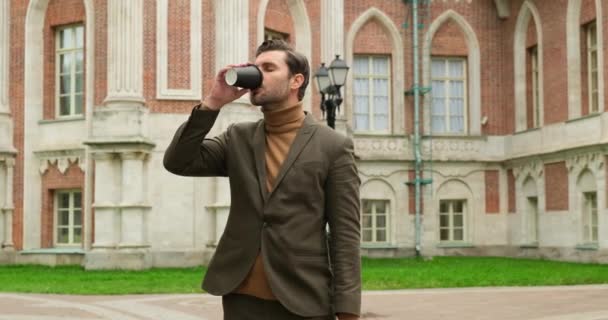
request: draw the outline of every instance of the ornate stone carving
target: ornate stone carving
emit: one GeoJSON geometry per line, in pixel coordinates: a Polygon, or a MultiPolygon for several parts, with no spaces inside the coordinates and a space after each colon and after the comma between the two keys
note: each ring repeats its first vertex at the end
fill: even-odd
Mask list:
{"type": "Polygon", "coordinates": [[[544,173],[544,163],[539,159],[533,159],[529,161],[518,166],[513,167],[513,173],[516,179],[524,178],[529,175],[536,179],[542,177],[544,173]]]}
{"type": "Polygon", "coordinates": [[[375,154],[399,155],[403,155],[406,151],[408,146],[407,140],[403,139],[393,138],[355,138],[355,147],[356,153],[364,155],[375,154]]]}
{"type": "Polygon", "coordinates": [[[43,174],[48,170],[49,165],[56,165],[59,171],[64,175],[71,164],[77,163],[81,170],[85,171],[86,166],[84,154],[84,149],[72,149],[70,150],[64,150],[42,151],[34,152],[38,157],[40,163],[39,168],[40,173],[43,174]]]}
{"type": "Polygon", "coordinates": [[[593,171],[597,171],[603,168],[604,163],[602,154],[599,152],[588,152],[590,153],[577,154],[566,158],[566,167],[571,174],[574,171],[579,172],[587,168],[591,169],[593,171]]]}

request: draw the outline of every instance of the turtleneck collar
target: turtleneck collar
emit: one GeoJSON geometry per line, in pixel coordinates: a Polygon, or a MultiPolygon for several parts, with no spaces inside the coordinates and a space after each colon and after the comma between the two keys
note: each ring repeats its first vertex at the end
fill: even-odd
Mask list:
{"type": "Polygon", "coordinates": [[[300,127],[304,119],[305,115],[302,105],[302,102],[298,102],[297,104],[287,107],[274,110],[262,110],[264,116],[266,133],[282,133],[294,130],[300,127]]]}

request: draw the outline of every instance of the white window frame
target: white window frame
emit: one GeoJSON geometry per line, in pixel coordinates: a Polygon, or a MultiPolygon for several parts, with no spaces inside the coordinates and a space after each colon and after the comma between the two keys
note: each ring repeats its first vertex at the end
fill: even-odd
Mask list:
{"type": "Polygon", "coordinates": [[[56,189],[54,192],[54,216],[53,231],[54,247],[78,247],[82,245],[83,233],[83,207],[82,209],[83,194],[81,189],[56,189]],[[61,194],[69,194],[69,207],[67,208],[69,213],[69,221],[67,226],[68,231],[68,243],[63,243],[59,242],[59,228],[65,228],[66,226],[59,225],[59,203],[61,194]],[[81,224],[77,226],[74,223],[74,212],[76,209],[80,210],[81,218],[81,224]],[[81,230],[81,242],[74,242],[74,232],[77,227],[81,230]],[[75,193],[80,193],[81,205],[78,209],[74,204],[75,193]]]}
{"type": "Polygon", "coordinates": [[[599,112],[599,72],[598,63],[597,34],[597,25],[595,20],[585,25],[587,48],[587,62],[588,84],[588,110],[590,114],[599,112]],[[595,64],[592,64],[592,57],[595,56],[595,64]],[[595,79],[595,88],[592,87],[595,79]]]}
{"type": "Polygon", "coordinates": [[[533,128],[537,128],[541,126],[540,111],[540,80],[538,52],[538,46],[534,45],[528,49],[528,57],[530,58],[531,68],[531,78],[532,106],[533,122],[532,124],[533,128]]]}
{"type": "Polygon", "coordinates": [[[85,100],[84,102],[85,88],[85,60],[84,51],[85,33],[84,24],[71,24],[55,29],[55,115],[56,118],[79,118],[84,116],[85,100]],[[61,115],[61,74],[61,55],[72,55],[72,62],[69,74],[70,76],[70,93],[62,96],[70,96],[70,110],[68,115],[61,115]],[[71,29],[74,45],[72,48],[60,48],[62,31],[66,30],[71,29]],[[83,30],[83,39],[82,46],[77,46],[76,31],[80,26],[83,30]],[[76,70],[76,55],[79,51],[83,58],[82,70],[78,72],[76,70]],[[80,94],[82,98],[82,113],[76,113],[76,94],[80,94]],[[76,79],[78,73],[82,78],[82,92],[76,92],[76,79]]]}
{"type": "Polygon", "coordinates": [[[388,199],[379,199],[365,198],[361,200],[361,244],[387,244],[391,242],[390,238],[391,234],[391,230],[390,226],[391,220],[390,216],[391,210],[391,201],[388,199]],[[384,228],[379,228],[377,225],[377,219],[378,215],[376,211],[376,202],[384,202],[386,212],[382,215],[385,215],[385,224],[384,228]],[[364,227],[363,220],[363,215],[371,215],[371,219],[372,223],[371,228],[364,227]],[[384,230],[385,232],[385,241],[377,241],[377,231],[384,230]],[[365,241],[363,235],[365,230],[371,230],[372,234],[371,241],[365,241]],[[372,202],[372,212],[368,213],[364,212],[365,208],[365,202],[367,201],[372,202]]]}
{"type": "Polygon", "coordinates": [[[593,191],[594,192],[585,192],[582,194],[583,204],[583,215],[582,220],[583,230],[583,242],[586,244],[597,244],[599,241],[599,231],[598,224],[599,226],[598,205],[598,201],[597,192],[593,191]]]}
{"type": "Polygon", "coordinates": [[[439,214],[438,224],[439,231],[438,233],[440,243],[463,243],[467,241],[467,216],[468,218],[467,211],[468,208],[466,199],[439,199],[438,216],[439,214]],[[454,225],[454,216],[456,215],[454,211],[454,204],[461,201],[462,205],[462,240],[454,240],[454,231],[457,229],[454,225]],[[448,215],[448,227],[441,226],[441,215],[448,215]],[[447,241],[441,238],[441,230],[449,230],[447,241]],[[441,204],[445,202],[448,206],[448,213],[441,213],[441,204]]]}
{"type": "Polygon", "coordinates": [[[354,105],[356,94],[353,92],[353,128],[356,134],[386,134],[391,132],[392,128],[392,63],[390,55],[368,54],[357,54],[353,56],[353,61],[358,58],[367,58],[368,62],[368,74],[364,75],[357,75],[353,73],[353,87],[356,79],[366,79],[369,85],[368,90],[368,115],[369,117],[368,130],[364,130],[355,128],[355,114],[354,105]],[[387,129],[381,131],[374,128],[375,119],[374,104],[373,102],[374,98],[374,79],[386,79],[388,82],[387,89],[388,87],[388,108],[387,129]],[[387,75],[377,75],[373,73],[373,58],[387,58],[387,75]]]}
{"type": "MultiPolygon", "coordinates": [[[[469,112],[468,97],[468,62],[466,57],[453,57],[433,56],[431,59],[430,75],[431,81],[430,80],[431,88],[434,81],[443,81],[446,88],[449,88],[450,81],[463,81],[463,91],[464,89],[463,98],[463,132],[451,132],[450,123],[450,107],[449,102],[451,97],[448,89],[444,96],[445,102],[445,113],[444,124],[445,132],[438,132],[434,130],[432,118],[433,117],[432,108],[432,101],[431,101],[430,120],[430,130],[433,135],[467,135],[469,131],[468,116],[469,112]],[[454,78],[448,76],[448,71],[446,70],[444,77],[433,77],[432,70],[433,61],[437,60],[442,60],[445,64],[447,70],[450,61],[463,61],[462,70],[463,78],[454,78]]],[[[431,99],[433,99],[432,94],[432,89],[431,92],[431,99]]]]}

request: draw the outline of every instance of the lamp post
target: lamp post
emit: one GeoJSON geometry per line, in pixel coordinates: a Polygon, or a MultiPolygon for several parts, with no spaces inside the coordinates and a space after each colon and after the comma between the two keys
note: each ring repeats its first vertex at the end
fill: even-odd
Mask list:
{"type": "Polygon", "coordinates": [[[337,55],[328,68],[325,67],[325,63],[321,63],[321,66],[314,75],[317,81],[317,86],[321,95],[321,109],[324,115],[327,113],[326,119],[328,126],[335,130],[335,124],[336,110],[339,110],[339,107],[343,100],[341,96],[340,89],[346,82],[346,78],[349,68],[344,60],[340,59],[339,55],[337,55]]]}

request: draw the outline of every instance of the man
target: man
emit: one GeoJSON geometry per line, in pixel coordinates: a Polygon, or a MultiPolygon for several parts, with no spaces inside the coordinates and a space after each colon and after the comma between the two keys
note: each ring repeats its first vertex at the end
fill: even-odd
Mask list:
{"type": "Polygon", "coordinates": [[[219,71],[209,95],[192,112],[187,122],[180,126],[165,154],[164,167],[172,173],[185,176],[228,176],[231,188],[231,209],[226,226],[203,282],[203,289],[214,295],[223,295],[224,320],[291,319],[335,319],[346,320],[359,319],[361,298],[360,257],[359,190],[360,182],[354,160],[352,140],[314,121],[313,116],[303,111],[301,102],[309,81],[309,67],[307,59],[282,41],[271,40],[265,42],[257,49],[255,63],[263,74],[262,87],[253,90],[241,89],[226,85],[224,78],[226,71],[233,67],[246,65],[230,65],[219,71]],[[257,122],[233,124],[219,136],[211,139],[206,138],[221,108],[248,92],[253,105],[261,106],[265,118],[257,122]],[[331,232],[326,233],[326,224],[331,232]]]}

